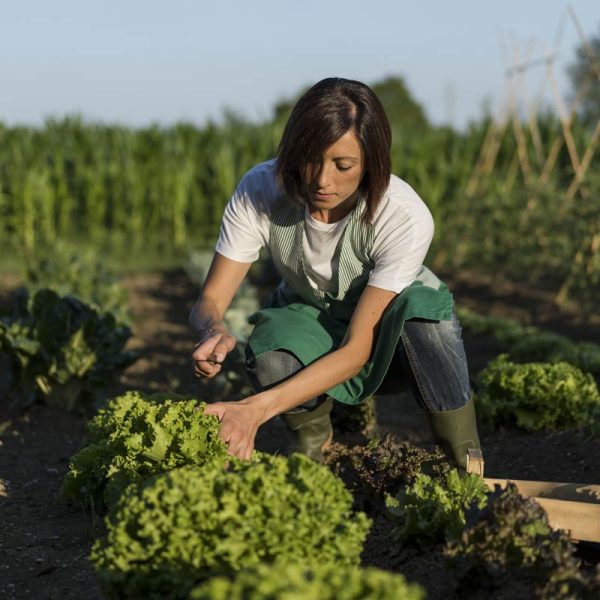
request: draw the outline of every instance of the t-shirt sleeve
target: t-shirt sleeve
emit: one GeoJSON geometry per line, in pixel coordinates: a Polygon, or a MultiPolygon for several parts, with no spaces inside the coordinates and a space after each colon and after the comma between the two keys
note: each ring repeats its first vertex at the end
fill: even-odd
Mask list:
{"type": "Polygon", "coordinates": [[[269,231],[269,214],[276,188],[272,175],[272,171],[264,163],[252,169],[243,177],[227,204],[222,218],[219,236],[215,248],[216,252],[230,259],[241,262],[252,262],[258,259],[261,248],[267,244],[269,231]]]}
{"type": "Polygon", "coordinates": [[[385,199],[385,204],[375,221],[375,238],[371,254],[375,264],[369,278],[368,285],[385,289],[399,293],[413,282],[422,266],[434,234],[434,223],[431,213],[425,204],[411,188],[405,184],[408,191],[403,192],[400,198],[385,199]]]}

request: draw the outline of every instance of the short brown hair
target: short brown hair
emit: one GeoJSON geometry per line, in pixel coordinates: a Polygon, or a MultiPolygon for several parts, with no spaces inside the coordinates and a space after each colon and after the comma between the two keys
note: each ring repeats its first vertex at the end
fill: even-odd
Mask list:
{"type": "Polygon", "coordinates": [[[365,172],[358,189],[367,202],[363,219],[370,221],[389,184],[391,169],[391,131],[384,108],[374,92],[366,85],[357,81],[340,78],[327,78],[318,82],[304,93],[293,109],[285,127],[278,149],[277,176],[286,193],[292,198],[305,201],[305,191],[304,173],[309,172],[309,166],[320,163],[325,150],[351,129],[355,132],[362,149],[365,172]]]}

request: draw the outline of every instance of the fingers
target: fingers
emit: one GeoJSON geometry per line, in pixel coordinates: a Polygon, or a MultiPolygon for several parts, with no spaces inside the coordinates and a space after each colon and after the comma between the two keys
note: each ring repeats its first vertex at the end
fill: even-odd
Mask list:
{"type": "Polygon", "coordinates": [[[227,443],[228,449],[228,454],[242,460],[249,460],[251,457],[253,448],[253,444],[249,445],[243,441],[236,444],[233,440],[227,443]]]}
{"type": "Polygon", "coordinates": [[[221,427],[220,435],[221,439],[226,443],[228,450],[228,454],[243,460],[247,460],[251,457],[254,446],[254,436],[234,428],[228,428],[226,425],[221,427]]]}
{"type": "Polygon", "coordinates": [[[192,358],[196,361],[206,361],[213,352],[214,348],[221,338],[221,334],[217,333],[203,341],[198,343],[194,346],[194,350],[192,354],[192,358]]]}
{"type": "Polygon", "coordinates": [[[206,405],[204,409],[204,414],[214,415],[218,417],[220,421],[219,434],[220,439],[227,445],[228,454],[243,460],[247,460],[251,458],[258,426],[254,419],[251,407],[241,401],[239,402],[219,402],[206,405]]]}
{"type": "Polygon", "coordinates": [[[216,416],[221,420],[224,413],[226,409],[221,403],[214,403],[212,404],[207,404],[204,408],[203,414],[208,415],[212,415],[216,416]]]}
{"type": "Polygon", "coordinates": [[[195,363],[194,368],[194,372],[197,377],[201,377],[210,379],[215,376],[220,372],[222,368],[221,364],[214,363],[210,361],[200,361],[195,363]]]}
{"type": "Polygon", "coordinates": [[[220,372],[222,363],[227,355],[235,346],[236,341],[234,337],[229,334],[219,332],[196,345],[191,357],[195,362],[194,370],[196,377],[201,377],[212,378],[220,372]]]}

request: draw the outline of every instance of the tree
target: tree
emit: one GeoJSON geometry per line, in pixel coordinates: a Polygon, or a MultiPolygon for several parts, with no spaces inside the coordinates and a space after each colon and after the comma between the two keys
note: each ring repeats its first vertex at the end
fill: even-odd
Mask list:
{"type": "Polygon", "coordinates": [[[423,108],[413,97],[401,76],[390,76],[380,82],[373,84],[372,88],[379,98],[385,109],[392,128],[407,131],[415,130],[419,131],[429,128],[429,123],[423,108]]]}
{"type": "Polygon", "coordinates": [[[600,80],[598,76],[600,73],[600,30],[597,36],[590,38],[590,44],[594,57],[593,63],[590,58],[583,44],[576,49],[576,54],[574,62],[570,64],[567,71],[571,81],[572,89],[571,97],[574,98],[583,85],[587,86],[587,90],[579,104],[579,114],[583,122],[594,127],[600,117],[600,80]]]}

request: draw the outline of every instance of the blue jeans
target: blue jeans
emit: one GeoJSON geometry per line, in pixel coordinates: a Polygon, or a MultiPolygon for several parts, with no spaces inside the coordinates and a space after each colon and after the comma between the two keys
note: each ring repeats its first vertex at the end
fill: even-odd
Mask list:
{"type": "MultiPolygon", "coordinates": [[[[469,378],[468,367],[462,339],[460,323],[454,313],[451,321],[435,321],[423,319],[413,319],[405,322],[400,341],[396,349],[396,355],[385,377],[400,386],[400,379],[407,379],[417,402],[426,412],[439,412],[458,409],[464,406],[472,394],[469,378]]],[[[284,350],[275,350],[256,357],[247,345],[246,361],[249,378],[256,392],[268,389],[289,378],[304,366],[292,353],[284,350]]],[[[307,401],[300,408],[312,408],[325,398],[325,394],[307,401]]]]}

